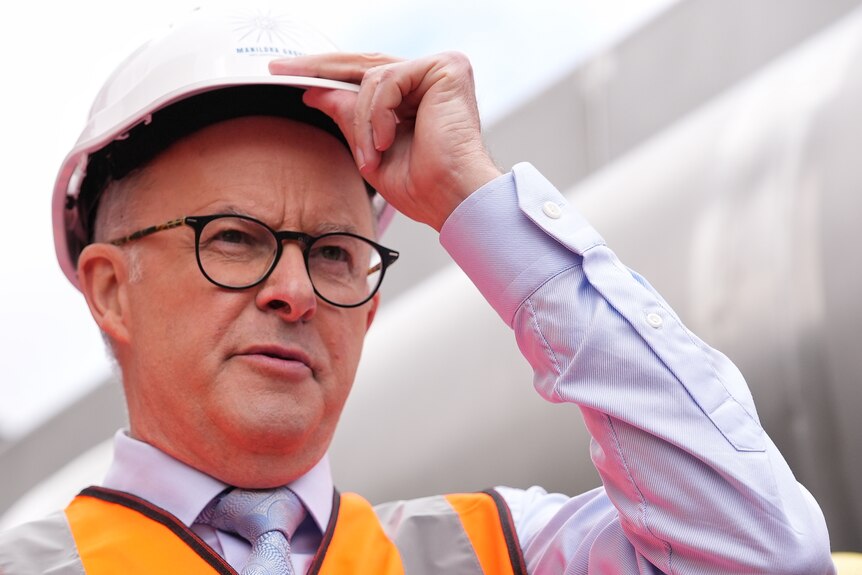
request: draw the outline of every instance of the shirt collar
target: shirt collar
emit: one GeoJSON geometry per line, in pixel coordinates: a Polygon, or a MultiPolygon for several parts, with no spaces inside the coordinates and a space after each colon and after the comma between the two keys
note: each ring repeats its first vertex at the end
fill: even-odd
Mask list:
{"type": "MultiPolygon", "coordinates": [[[[151,445],[130,437],[126,430],[119,430],[114,437],[114,452],[113,459],[103,482],[104,487],[133,494],[154,504],[174,515],[187,526],[191,525],[209,501],[229,486],[222,482],[172,457],[151,445]]],[[[328,456],[324,457],[307,473],[287,485],[300,498],[322,534],[328,525],[332,509],[333,486],[328,456]]]]}

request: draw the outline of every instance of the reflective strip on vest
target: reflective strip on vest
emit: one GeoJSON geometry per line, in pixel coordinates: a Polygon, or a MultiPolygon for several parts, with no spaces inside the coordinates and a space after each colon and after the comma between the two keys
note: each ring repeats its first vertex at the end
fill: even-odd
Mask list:
{"type": "MultiPolygon", "coordinates": [[[[507,507],[497,492],[442,496],[388,504],[375,508],[356,494],[335,495],[331,520],[308,575],[372,574],[377,575],[483,574],[525,575],[526,571],[507,507]]],[[[65,514],[72,537],[65,537],[66,545],[74,540],[73,546],[63,555],[68,559],[79,555],[81,571],[90,575],[171,573],[236,575],[236,571],[195,534],[174,516],[135,496],[102,488],[87,488],[69,505],[65,514]]]]}
{"type": "Polygon", "coordinates": [[[354,493],[341,495],[337,526],[331,544],[324,543],[319,553],[326,553],[320,569],[310,568],[309,575],[355,573],[371,573],[385,575],[463,574],[526,575],[526,567],[508,507],[502,497],[494,490],[479,493],[439,496],[382,504],[373,508],[362,498],[354,493]]]}
{"type": "Polygon", "coordinates": [[[398,549],[401,555],[406,575],[429,573],[437,571],[444,573],[458,573],[464,575],[482,575],[483,571],[476,553],[457,513],[445,497],[437,496],[415,500],[397,502],[376,506],[375,510],[386,534],[398,549]]]}
{"type": "Polygon", "coordinates": [[[0,534],[0,574],[8,575],[21,574],[79,575],[86,575],[77,555],[75,543],[63,512],[57,512],[39,520],[23,524],[0,534]]]}

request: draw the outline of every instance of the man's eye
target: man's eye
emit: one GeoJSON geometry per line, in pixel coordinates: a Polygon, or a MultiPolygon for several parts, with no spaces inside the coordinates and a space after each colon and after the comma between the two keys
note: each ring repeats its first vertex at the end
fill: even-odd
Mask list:
{"type": "Polygon", "coordinates": [[[323,246],[313,251],[312,257],[316,257],[330,261],[350,261],[350,255],[347,250],[341,247],[333,245],[323,246]]]}
{"type": "Polygon", "coordinates": [[[226,229],[220,231],[213,236],[212,240],[221,242],[238,244],[243,243],[249,243],[251,238],[245,233],[239,230],[231,229],[226,229]]]}

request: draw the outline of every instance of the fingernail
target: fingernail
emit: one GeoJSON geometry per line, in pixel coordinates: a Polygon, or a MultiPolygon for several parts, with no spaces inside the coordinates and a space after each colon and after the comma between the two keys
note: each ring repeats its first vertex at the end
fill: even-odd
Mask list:
{"type": "Polygon", "coordinates": [[[372,138],[375,150],[380,151],[381,151],[381,147],[378,143],[378,136],[376,130],[372,130],[372,138]]]}
{"type": "Polygon", "coordinates": [[[356,150],[356,158],[359,165],[360,171],[364,170],[366,164],[364,154],[361,148],[357,147],[356,150]]]}

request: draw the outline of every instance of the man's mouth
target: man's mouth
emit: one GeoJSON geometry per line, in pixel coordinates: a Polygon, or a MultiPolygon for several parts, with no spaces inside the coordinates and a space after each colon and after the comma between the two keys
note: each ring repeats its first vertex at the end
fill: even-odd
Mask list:
{"type": "Polygon", "coordinates": [[[301,366],[313,371],[313,366],[309,355],[299,348],[277,345],[256,345],[242,350],[237,356],[246,358],[256,362],[278,368],[279,367],[287,368],[290,366],[295,369],[301,366]]]}

